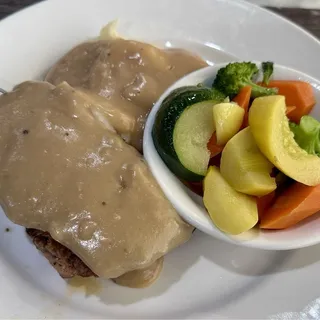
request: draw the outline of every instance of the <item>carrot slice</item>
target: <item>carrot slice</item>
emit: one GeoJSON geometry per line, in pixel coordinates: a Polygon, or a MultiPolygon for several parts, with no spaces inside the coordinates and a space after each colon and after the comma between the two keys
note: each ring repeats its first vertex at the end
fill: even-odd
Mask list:
{"type": "Polygon", "coordinates": [[[244,86],[239,92],[233,99],[232,101],[237,103],[240,107],[244,109],[245,113],[244,115],[243,122],[241,129],[242,129],[248,126],[248,113],[250,101],[251,94],[252,90],[251,86],[244,86]]]}
{"type": "Polygon", "coordinates": [[[294,106],[287,106],[286,109],[286,114],[288,117],[290,113],[296,109],[296,107],[294,106]]]}
{"type": "Polygon", "coordinates": [[[208,150],[210,151],[211,157],[211,158],[216,156],[217,155],[222,152],[223,148],[223,146],[221,146],[217,145],[217,140],[216,135],[214,132],[210,139],[207,145],[208,150]]]}
{"type": "Polygon", "coordinates": [[[316,102],[315,99],[312,86],[308,83],[303,81],[289,80],[273,80],[267,85],[260,83],[259,84],[263,86],[269,87],[273,87],[278,88],[278,95],[284,95],[286,99],[286,104],[289,106],[296,106],[296,109],[291,111],[288,115],[289,119],[299,124],[301,117],[310,113],[316,102]]]}
{"type": "Polygon", "coordinates": [[[272,206],[261,216],[260,228],[265,229],[284,229],[292,226],[312,215],[316,213],[320,210],[320,185],[313,187],[296,182],[281,193],[275,200],[272,206]]]}
{"type": "Polygon", "coordinates": [[[258,213],[260,219],[264,216],[265,212],[269,209],[273,202],[275,198],[275,191],[272,191],[272,192],[266,195],[261,197],[257,197],[257,201],[258,213]]]}

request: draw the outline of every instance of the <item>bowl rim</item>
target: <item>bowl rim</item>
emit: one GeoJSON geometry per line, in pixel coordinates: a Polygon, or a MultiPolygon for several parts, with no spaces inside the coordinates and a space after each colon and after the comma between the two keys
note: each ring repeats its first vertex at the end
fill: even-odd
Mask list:
{"type": "MultiPolygon", "coordinates": [[[[155,118],[163,100],[175,89],[184,85],[194,85],[198,83],[197,79],[203,79],[201,82],[207,85],[211,84],[216,74],[219,69],[234,61],[225,63],[221,63],[206,67],[193,72],[183,77],[170,86],[161,96],[154,105],[147,119],[144,132],[143,141],[143,147],[144,157],[152,173],[158,182],[163,192],[182,218],[194,227],[207,234],[220,240],[242,246],[268,250],[288,250],[301,248],[311,246],[320,243],[320,234],[316,237],[307,233],[304,237],[296,239],[286,235],[292,233],[292,230],[300,228],[300,223],[299,226],[283,230],[271,231],[252,230],[247,235],[231,236],[226,234],[216,227],[203,208],[202,197],[196,195],[178,180],[175,176],[167,167],[156,150],[153,141],[151,134],[155,118]],[[261,238],[262,234],[266,235],[275,234],[280,234],[281,232],[286,240],[281,241],[277,241],[261,238]],[[185,201],[176,200],[180,198],[185,201]],[[195,82],[190,82],[193,78],[195,82]]],[[[274,63],[274,74],[281,73],[287,74],[288,80],[302,80],[311,83],[315,91],[320,94],[320,80],[314,78],[298,70],[282,65],[274,63]]],[[[260,67],[262,61],[251,61],[260,67]]],[[[310,223],[307,218],[301,225],[310,223]]],[[[311,220],[315,220],[318,216],[316,213],[311,220]]]]}

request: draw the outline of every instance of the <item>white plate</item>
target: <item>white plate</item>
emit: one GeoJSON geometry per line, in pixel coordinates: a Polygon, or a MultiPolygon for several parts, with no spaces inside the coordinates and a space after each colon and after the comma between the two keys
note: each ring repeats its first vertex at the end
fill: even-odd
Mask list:
{"type": "MultiPolygon", "coordinates": [[[[287,319],[285,312],[294,312],[297,319],[319,319],[318,302],[320,282],[319,246],[290,252],[267,252],[235,246],[215,240],[199,232],[185,245],[166,257],[163,273],[158,282],[150,288],[141,290],[127,289],[105,281],[101,293],[86,297],[83,291],[71,291],[25,237],[23,229],[12,224],[0,213],[0,318],[6,319],[99,318],[251,318],[275,318],[274,314],[281,314],[280,318],[287,319]],[[11,232],[5,233],[6,226],[12,228],[11,232]]],[[[120,32],[126,36],[160,44],[183,46],[198,52],[211,62],[222,62],[231,58],[223,50],[243,59],[270,60],[299,69],[320,79],[320,44],[314,38],[292,24],[264,10],[241,1],[213,0],[163,0],[159,1],[141,0],[52,0],[35,6],[5,20],[0,23],[0,86],[9,86],[23,80],[39,78],[55,60],[74,45],[97,34],[101,26],[111,19],[120,18],[120,32]]]]}

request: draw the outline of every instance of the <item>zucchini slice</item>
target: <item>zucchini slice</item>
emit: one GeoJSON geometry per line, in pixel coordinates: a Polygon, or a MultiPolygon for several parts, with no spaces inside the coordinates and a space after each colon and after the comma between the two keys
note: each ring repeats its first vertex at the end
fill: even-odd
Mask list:
{"type": "Polygon", "coordinates": [[[187,107],[182,113],[175,125],[173,135],[173,144],[180,163],[187,169],[193,173],[200,176],[205,176],[207,171],[210,158],[210,152],[206,146],[214,131],[214,122],[212,118],[213,106],[215,105],[215,101],[210,100],[208,101],[204,101],[187,107]]]}
{"type": "Polygon", "coordinates": [[[199,102],[213,99],[215,95],[212,89],[196,86],[187,86],[176,89],[167,96],[162,103],[157,113],[152,132],[152,135],[155,146],[161,158],[172,172],[181,179],[188,181],[199,181],[203,179],[203,177],[189,170],[182,165],[175,151],[173,143],[173,132],[176,123],[183,111],[189,106],[199,102]]]}

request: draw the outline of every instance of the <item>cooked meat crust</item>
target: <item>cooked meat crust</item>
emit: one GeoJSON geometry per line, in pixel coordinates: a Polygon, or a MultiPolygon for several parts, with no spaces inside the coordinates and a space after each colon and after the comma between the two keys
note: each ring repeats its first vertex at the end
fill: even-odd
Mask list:
{"type": "Polygon", "coordinates": [[[53,239],[48,232],[44,232],[36,229],[26,229],[27,234],[29,235],[37,249],[43,253],[43,254],[60,275],[63,278],[71,278],[75,276],[88,277],[92,276],[96,276],[83,262],[80,258],[70,251],[70,250],[53,239]]]}

